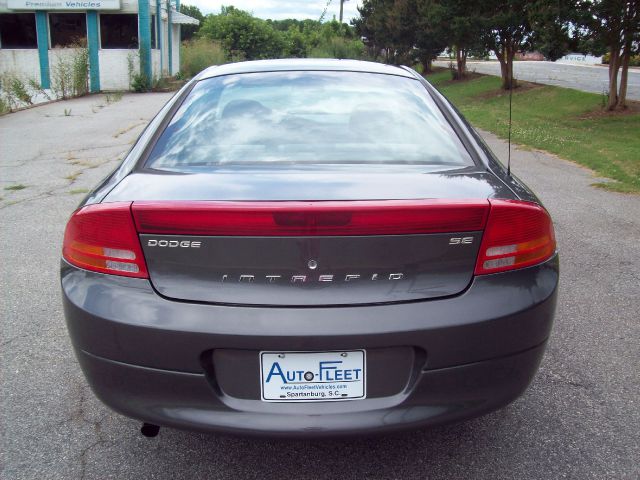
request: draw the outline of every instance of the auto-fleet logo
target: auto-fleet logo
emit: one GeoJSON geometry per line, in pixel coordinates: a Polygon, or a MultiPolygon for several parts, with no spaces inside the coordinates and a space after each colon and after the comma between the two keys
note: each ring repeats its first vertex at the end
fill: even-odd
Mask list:
{"type": "Polygon", "coordinates": [[[276,376],[283,384],[292,383],[328,382],[347,381],[358,381],[362,379],[362,368],[341,368],[343,361],[319,361],[316,371],[306,370],[284,370],[277,361],[273,363],[266,378],[265,383],[270,383],[276,376]]]}
{"type": "Polygon", "coordinates": [[[370,275],[363,275],[354,273],[348,274],[329,274],[311,275],[299,274],[287,276],[278,274],[266,275],[241,274],[237,275],[223,274],[221,278],[221,283],[253,283],[261,280],[267,283],[276,283],[285,281],[296,284],[296,283],[303,284],[316,281],[324,283],[339,282],[374,281],[398,281],[404,278],[404,273],[394,273],[382,274],[374,273],[370,275]]]}

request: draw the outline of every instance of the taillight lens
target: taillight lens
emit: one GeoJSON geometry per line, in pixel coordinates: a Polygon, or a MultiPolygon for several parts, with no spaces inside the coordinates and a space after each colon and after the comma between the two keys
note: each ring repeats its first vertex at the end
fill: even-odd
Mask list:
{"type": "Polygon", "coordinates": [[[119,202],[85,206],[74,213],[67,224],[65,232],[63,247],[63,256],[66,261],[78,267],[97,272],[141,278],[148,278],[148,273],[132,216],[130,202],[119,202]]]}
{"type": "Polygon", "coordinates": [[[512,200],[490,200],[491,207],[476,266],[475,275],[494,273],[526,267],[544,262],[552,256],[556,249],[556,244],[552,221],[546,210],[537,204],[529,202],[512,200]]]}
{"type": "Polygon", "coordinates": [[[145,234],[159,234],[221,236],[326,236],[389,235],[479,231],[484,228],[489,204],[486,200],[429,200],[340,201],[226,202],[218,201],[134,202],[132,210],[138,232],[145,234]]]}

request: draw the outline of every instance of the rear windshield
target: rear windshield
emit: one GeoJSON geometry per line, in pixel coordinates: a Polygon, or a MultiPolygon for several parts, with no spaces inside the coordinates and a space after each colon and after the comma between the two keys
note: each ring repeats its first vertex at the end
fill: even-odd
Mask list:
{"type": "Polygon", "coordinates": [[[457,168],[473,165],[473,161],[423,85],[415,79],[389,75],[351,72],[300,72],[250,73],[209,78],[198,82],[189,94],[157,141],[146,164],[148,168],[175,171],[203,171],[236,166],[252,166],[259,167],[366,164],[428,165],[457,168]]]}

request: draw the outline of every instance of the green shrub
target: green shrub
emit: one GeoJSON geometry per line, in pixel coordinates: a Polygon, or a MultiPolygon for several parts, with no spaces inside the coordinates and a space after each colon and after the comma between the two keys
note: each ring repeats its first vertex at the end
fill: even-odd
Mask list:
{"type": "Polygon", "coordinates": [[[0,97],[0,115],[2,115],[10,112],[11,110],[10,106],[7,101],[0,97]]]}
{"type": "Polygon", "coordinates": [[[134,92],[141,93],[145,92],[150,91],[152,87],[152,83],[146,74],[140,73],[134,73],[131,77],[131,88],[134,92]]]}
{"type": "Polygon", "coordinates": [[[321,40],[318,45],[310,50],[308,56],[311,58],[328,58],[351,59],[363,59],[366,57],[364,44],[361,40],[357,39],[350,40],[342,37],[332,37],[330,38],[321,40]]]}
{"type": "Polygon", "coordinates": [[[70,49],[54,49],[55,55],[55,60],[51,69],[51,89],[57,98],[66,99],[83,95],[88,92],[89,76],[89,56],[87,46],[83,43],[74,44],[70,49]]]}
{"type": "Polygon", "coordinates": [[[28,81],[29,88],[30,88],[34,96],[39,95],[47,99],[47,100],[51,100],[51,97],[41,85],[39,82],[31,78],[28,81]]]}
{"type": "MultiPolygon", "coordinates": [[[[629,66],[640,66],[640,55],[632,55],[629,62],[629,66]]],[[[606,54],[602,56],[602,63],[605,64],[609,64],[610,57],[610,53],[606,53],[606,54]]]]}
{"type": "Polygon", "coordinates": [[[206,38],[200,38],[194,40],[183,42],[180,53],[181,64],[180,71],[184,77],[189,78],[194,76],[209,66],[222,64],[227,62],[227,56],[221,45],[206,38]]]}
{"type": "Polygon", "coordinates": [[[12,76],[9,81],[8,87],[13,95],[22,103],[28,105],[32,105],[32,96],[27,89],[26,85],[21,79],[16,76],[12,76]]]}
{"type": "Polygon", "coordinates": [[[220,42],[226,52],[235,52],[245,59],[249,60],[273,58],[281,57],[285,48],[285,39],[282,32],[275,30],[269,22],[253,16],[248,12],[236,8],[231,6],[221,8],[221,13],[217,15],[207,15],[198,33],[201,38],[206,38],[210,40],[220,42]]]}
{"type": "Polygon", "coordinates": [[[26,79],[17,72],[10,71],[3,73],[0,77],[0,114],[9,112],[33,104],[33,97],[44,92],[36,81],[32,79],[26,79]]]}

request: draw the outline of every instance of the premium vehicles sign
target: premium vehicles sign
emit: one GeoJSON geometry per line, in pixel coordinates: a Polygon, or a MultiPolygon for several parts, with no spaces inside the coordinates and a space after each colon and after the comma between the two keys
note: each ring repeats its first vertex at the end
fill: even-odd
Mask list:
{"type": "Polygon", "coordinates": [[[8,0],[7,5],[8,9],[23,10],[120,10],[120,0],[8,0]]]}

